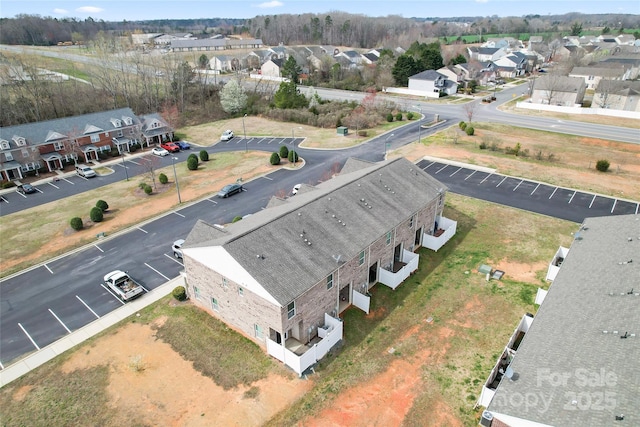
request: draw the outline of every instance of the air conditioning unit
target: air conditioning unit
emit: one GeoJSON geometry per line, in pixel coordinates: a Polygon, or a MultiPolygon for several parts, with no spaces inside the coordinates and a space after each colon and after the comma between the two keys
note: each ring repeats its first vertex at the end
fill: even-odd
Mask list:
{"type": "Polygon", "coordinates": [[[480,425],[486,427],[491,427],[493,419],[493,414],[485,409],[482,414],[480,421],[480,425]]]}

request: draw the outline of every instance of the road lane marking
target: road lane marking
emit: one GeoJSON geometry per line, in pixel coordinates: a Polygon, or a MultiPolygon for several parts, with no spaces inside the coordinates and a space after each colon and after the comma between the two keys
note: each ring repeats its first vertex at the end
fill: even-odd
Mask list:
{"type": "Polygon", "coordinates": [[[186,216],[178,212],[174,211],[172,213],[177,215],[183,218],[187,217],[186,216]]]}
{"type": "Polygon", "coordinates": [[[492,173],[488,175],[479,183],[481,184],[485,182],[489,177],[493,175],[492,173]]]}
{"type": "Polygon", "coordinates": [[[47,183],[57,189],[61,188],[57,186],[50,182],[47,183]]]}
{"type": "Polygon", "coordinates": [[[100,251],[104,253],[104,250],[103,250],[96,244],[93,245],[100,251]]]}
{"type": "Polygon", "coordinates": [[[523,183],[523,180],[521,180],[517,185],[512,191],[513,191],[515,192],[518,187],[523,183]]]}
{"type": "Polygon", "coordinates": [[[507,178],[507,176],[505,176],[496,186],[496,188],[500,186],[507,178]]]}
{"type": "Polygon", "coordinates": [[[637,203],[636,205],[636,209],[635,214],[637,215],[639,210],[640,204],[640,203],[637,203]]]}
{"type": "Polygon", "coordinates": [[[92,313],[99,319],[100,317],[94,310],[89,307],[89,305],[84,302],[77,294],[76,297],[91,313],[92,313]]]}
{"type": "Polygon", "coordinates": [[[614,201],[611,211],[612,214],[614,210],[617,202],[618,200],[619,199],[614,199],[614,201]]]}
{"type": "Polygon", "coordinates": [[[593,203],[594,203],[596,196],[597,195],[594,195],[592,200],[590,204],[589,205],[589,209],[591,208],[593,203]]]}
{"type": "Polygon", "coordinates": [[[66,329],[68,333],[71,333],[71,331],[61,320],[50,308],[48,310],[65,329],[66,329]]]}
{"type": "Polygon", "coordinates": [[[478,171],[474,170],[472,173],[465,178],[465,181],[468,179],[478,171]]]}
{"type": "Polygon", "coordinates": [[[48,264],[43,264],[44,267],[52,274],[54,274],[51,269],[46,265],[48,264]]]}
{"type": "Polygon", "coordinates": [[[570,198],[568,202],[568,204],[570,204],[576,193],[575,189],[574,191],[570,198]]]}
{"type": "Polygon", "coordinates": [[[126,303],[120,298],[109,288],[103,283],[101,283],[101,286],[118,301],[123,305],[126,303]]]}
{"type": "Polygon", "coordinates": [[[184,264],[179,261],[175,256],[171,256],[165,253],[164,255],[173,261],[177,263],[182,266],[184,266],[184,264]]]}
{"type": "Polygon", "coordinates": [[[555,193],[557,191],[558,187],[555,187],[554,191],[552,193],[549,197],[548,199],[551,199],[555,193]]]}
{"type": "Polygon", "coordinates": [[[538,188],[541,184],[539,182],[536,187],[534,189],[530,194],[531,195],[535,194],[534,193],[538,188]]]}
{"type": "Polygon", "coordinates": [[[22,330],[28,338],[36,348],[38,350],[40,350],[40,348],[28,333],[21,323],[18,323],[18,325],[22,330]]]}
{"type": "MultiPolygon", "coordinates": [[[[146,266],[164,278],[168,281],[171,279],[161,273],[157,270],[149,265],[150,264],[145,263],[146,266]]],[[[150,292],[144,288],[144,287],[142,288],[146,290],[144,291],[150,292]]]]}
{"type": "Polygon", "coordinates": [[[146,234],[147,234],[149,233],[145,230],[139,227],[136,227],[137,229],[145,233],[146,234]]]}
{"type": "Polygon", "coordinates": [[[452,173],[449,177],[451,177],[456,174],[456,173],[462,169],[462,167],[459,168],[459,169],[452,173]]]}

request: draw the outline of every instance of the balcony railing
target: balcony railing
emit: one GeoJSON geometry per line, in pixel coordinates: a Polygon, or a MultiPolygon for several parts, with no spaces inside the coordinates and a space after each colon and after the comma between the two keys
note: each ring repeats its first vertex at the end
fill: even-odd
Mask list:
{"type": "Polygon", "coordinates": [[[405,250],[403,250],[402,258],[402,262],[397,262],[389,268],[379,268],[378,275],[379,282],[393,289],[395,289],[414,272],[418,268],[419,256],[418,254],[405,250]]]}
{"type": "Polygon", "coordinates": [[[431,234],[423,234],[423,240],[422,245],[427,248],[437,251],[445,244],[456,234],[457,226],[457,222],[442,216],[437,220],[438,228],[431,234]]]}

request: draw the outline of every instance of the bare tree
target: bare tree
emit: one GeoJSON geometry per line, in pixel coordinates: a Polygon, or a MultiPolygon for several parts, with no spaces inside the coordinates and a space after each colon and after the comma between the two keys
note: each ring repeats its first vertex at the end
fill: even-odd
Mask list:
{"type": "Polygon", "coordinates": [[[140,163],[144,171],[143,176],[152,181],[153,187],[155,191],[157,189],[156,178],[156,172],[161,164],[160,159],[157,157],[152,155],[148,155],[141,158],[140,163]]]}
{"type": "Polygon", "coordinates": [[[593,98],[593,102],[599,107],[604,109],[611,108],[611,104],[613,100],[616,83],[612,80],[604,79],[599,82],[597,87],[593,98]]]}
{"type": "Polygon", "coordinates": [[[471,123],[475,112],[477,107],[477,102],[476,104],[475,100],[464,105],[463,109],[468,119],[468,122],[471,123]]]}

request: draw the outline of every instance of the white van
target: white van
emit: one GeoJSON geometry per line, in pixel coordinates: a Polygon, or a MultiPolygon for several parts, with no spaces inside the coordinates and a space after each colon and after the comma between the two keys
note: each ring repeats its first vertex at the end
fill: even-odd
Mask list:
{"type": "Polygon", "coordinates": [[[95,171],[90,167],[86,165],[82,164],[77,164],[75,168],[78,175],[83,177],[85,178],[89,178],[97,176],[95,171]]]}

